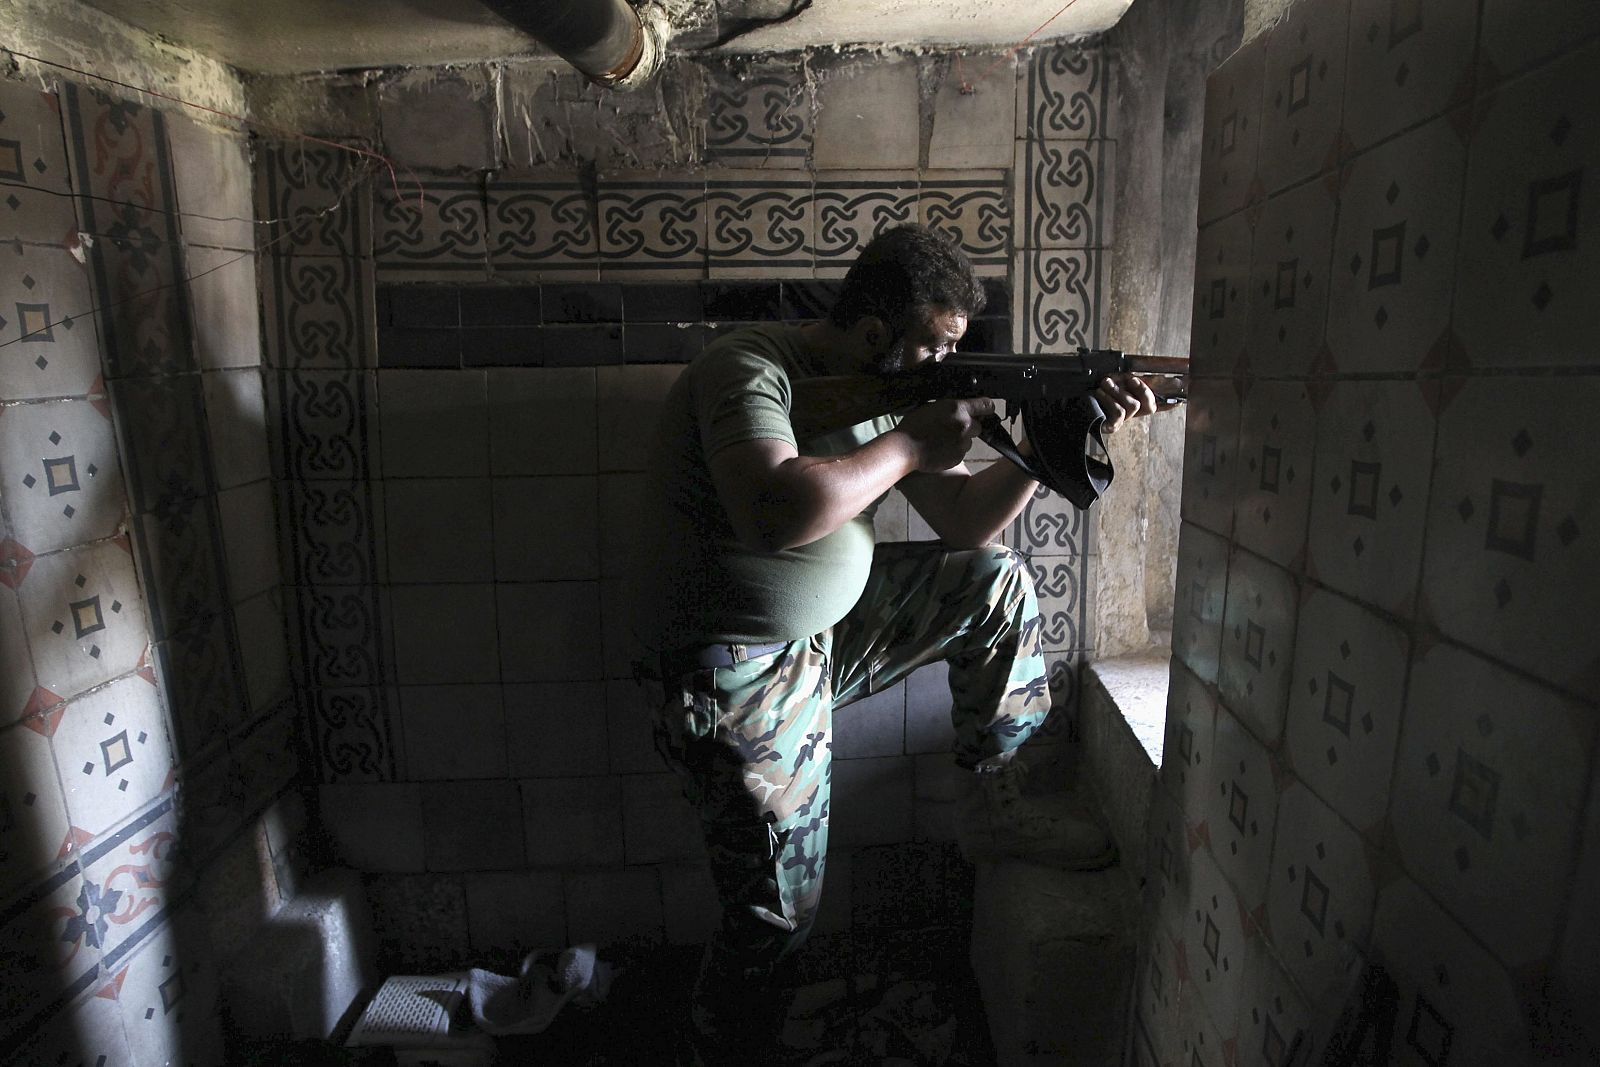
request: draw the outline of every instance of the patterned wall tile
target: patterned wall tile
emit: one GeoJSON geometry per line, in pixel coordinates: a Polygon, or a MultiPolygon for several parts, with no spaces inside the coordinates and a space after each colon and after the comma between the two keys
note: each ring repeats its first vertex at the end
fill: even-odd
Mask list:
{"type": "Polygon", "coordinates": [[[1233,532],[1237,543],[1296,573],[1302,566],[1313,478],[1317,417],[1305,384],[1298,382],[1255,381],[1245,399],[1240,428],[1233,532]]]}
{"type": "Polygon", "coordinates": [[[1376,839],[1383,814],[1387,810],[1395,748],[1398,740],[1409,647],[1408,637],[1401,629],[1353,602],[1314,587],[1300,607],[1293,679],[1290,687],[1285,751],[1296,775],[1329,803],[1345,820],[1376,839]]]}
{"type": "Polygon", "coordinates": [[[1237,384],[1231,377],[1196,377],[1191,378],[1189,400],[1187,404],[1184,441],[1182,513],[1184,519],[1219,534],[1231,535],[1235,511],[1241,407],[1237,384]]]}
{"type": "Polygon", "coordinates": [[[1513,967],[1546,962],[1554,942],[1588,769],[1586,760],[1597,728],[1593,717],[1576,704],[1452,646],[1438,645],[1422,654],[1414,665],[1396,766],[1390,814],[1395,840],[1405,867],[1499,957],[1513,967]]]}
{"type": "Polygon", "coordinates": [[[1479,90],[1501,78],[1513,75],[1530,63],[1545,59],[1600,31],[1600,14],[1585,0],[1556,0],[1545,5],[1534,19],[1525,18],[1517,0],[1488,0],[1484,7],[1481,39],[1480,76],[1479,90]]]}
{"type": "Polygon", "coordinates": [[[1591,533],[1600,527],[1593,465],[1572,460],[1597,448],[1592,406],[1600,395],[1600,384],[1591,377],[1563,379],[1557,391],[1549,379],[1501,378],[1472,380],[1440,416],[1439,455],[1451,459],[1437,467],[1428,522],[1423,593],[1432,622],[1448,634],[1593,700],[1600,678],[1593,636],[1571,622],[1600,610],[1600,584],[1584,560],[1591,533]]]}
{"type": "Polygon", "coordinates": [[[1256,226],[1249,283],[1249,348],[1252,369],[1259,374],[1304,376],[1322,369],[1318,357],[1322,348],[1329,286],[1335,200],[1326,182],[1312,182],[1273,198],[1266,202],[1256,226]]]}
{"type": "Polygon", "coordinates": [[[126,537],[38,557],[17,589],[39,685],[62,697],[70,697],[138,667],[148,641],[141,595],[126,537]]]}
{"type": "Polygon", "coordinates": [[[119,1005],[115,1000],[98,994],[103,991],[115,991],[97,971],[83,975],[69,992],[80,995],[95,987],[96,993],[82,998],[65,1010],[55,1013],[60,1000],[42,1015],[40,1029],[28,1035],[26,1043],[17,1048],[0,1047],[0,1051],[15,1053],[16,1062],[45,1064],[68,1063],[117,1063],[134,1062],[125,1034],[119,1005]]]}
{"type": "Polygon", "coordinates": [[[371,586],[316,585],[297,588],[299,668],[306,683],[314,687],[343,690],[376,684],[384,679],[386,670],[383,640],[383,621],[378,600],[371,586]]]}
{"type": "Polygon", "coordinates": [[[1239,1067],[1281,1067],[1292,1062],[1311,1042],[1313,1032],[1324,1024],[1262,941],[1251,940],[1247,954],[1236,1040],[1237,1053],[1234,1062],[1239,1067]]]}
{"type": "Polygon", "coordinates": [[[921,172],[916,220],[952,237],[971,260],[978,273],[985,276],[1004,276],[1011,266],[1009,250],[1013,232],[1011,209],[1003,171],[930,171],[921,172]]]}
{"type": "Polygon", "coordinates": [[[179,223],[185,244],[250,251],[257,247],[252,198],[252,176],[246,137],[238,132],[208,128],[181,116],[166,116],[166,131],[175,179],[176,206],[181,212],[179,223]]]}
{"type": "Polygon", "coordinates": [[[842,55],[828,60],[829,67],[815,83],[816,135],[812,159],[817,170],[890,169],[915,167],[919,160],[921,123],[918,63],[916,59],[885,55],[866,58],[842,55]]]}
{"type": "Polygon", "coordinates": [[[799,169],[807,166],[814,139],[813,106],[805,79],[797,79],[792,64],[735,63],[711,71],[705,156],[708,162],[739,168],[799,169]]]}
{"type": "Polygon", "coordinates": [[[1367,950],[1377,889],[1370,845],[1309,789],[1295,783],[1282,794],[1278,813],[1277,833],[1268,888],[1267,913],[1272,937],[1288,970],[1302,988],[1320,996],[1338,989],[1355,954],[1367,950]]]}
{"type": "Polygon", "coordinates": [[[121,468],[108,407],[103,401],[73,400],[12,406],[0,418],[0,487],[5,495],[12,537],[37,554],[111,536],[120,527],[126,507],[121,468]]]}
{"type": "Polygon", "coordinates": [[[1448,118],[1440,118],[1358,157],[1344,174],[1329,289],[1328,344],[1339,373],[1411,371],[1438,363],[1449,320],[1465,154],[1461,134],[1448,118]]]}
{"type": "Polygon", "coordinates": [[[1260,916],[1264,911],[1273,837],[1278,813],[1280,769],[1272,755],[1229,708],[1219,703],[1208,771],[1204,771],[1206,802],[1202,810],[1210,845],[1217,864],[1238,891],[1241,910],[1260,916]]]}
{"type": "Polygon", "coordinates": [[[1079,347],[1097,347],[1101,342],[1100,294],[1102,286],[1100,253],[1096,250],[1074,249],[1038,251],[1020,250],[1013,253],[1013,294],[1012,315],[1013,337],[1019,353],[1070,352],[1079,347]]]}
{"type": "Polygon", "coordinates": [[[818,171],[814,191],[816,277],[843,278],[859,253],[874,236],[887,228],[918,221],[918,174],[914,171],[818,171]]]}
{"type": "MultiPolygon", "coordinates": [[[[1256,925],[1209,849],[1201,846],[1191,854],[1192,879],[1182,938],[1183,952],[1192,989],[1198,993],[1206,1017],[1231,1041],[1242,1000],[1245,964],[1256,925]]],[[[1209,1055],[1200,1056],[1201,1061],[1219,1059],[1220,1045],[1209,1055]]]]}
{"type": "Polygon", "coordinates": [[[9,156],[16,149],[5,139],[0,137],[0,238],[9,243],[20,241],[36,246],[75,249],[79,247],[79,228],[72,198],[67,194],[15,185],[4,179],[17,173],[9,156]]]}
{"type": "Polygon", "coordinates": [[[261,275],[266,364],[277,369],[314,370],[350,369],[374,365],[373,279],[371,261],[327,256],[264,256],[261,275]]]}
{"type": "MultiPolygon", "coordinates": [[[[0,922],[0,956],[9,961],[8,980],[0,991],[0,1018],[7,1020],[0,1034],[0,1048],[9,1052],[28,1039],[50,1018],[50,1009],[64,997],[74,997],[86,992],[100,975],[100,938],[108,924],[85,886],[78,863],[74,858],[24,895],[11,902],[0,922]]],[[[74,1056],[83,1054],[74,1044],[74,1056]]]]}
{"type": "Polygon", "coordinates": [[[124,1032],[138,1062],[223,1062],[222,1031],[218,1018],[219,982],[204,927],[194,908],[184,908],[171,915],[170,920],[131,953],[113,979],[118,985],[116,999],[122,1010],[124,1032]]]}
{"type": "Polygon", "coordinates": [[[1316,448],[1317,468],[1311,503],[1307,574],[1340,591],[1399,615],[1411,615],[1420,573],[1435,424],[1421,392],[1412,381],[1344,381],[1337,384],[1319,411],[1316,448]]]}
{"type": "Polygon", "coordinates": [[[1600,290],[1600,239],[1583,233],[1580,221],[1600,213],[1600,194],[1594,174],[1600,173],[1600,125],[1584,105],[1600,96],[1600,47],[1589,47],[1503,88],[1485,102],[1469,155],[1453,323],[1468,363],[1475,368],[1541,365],[1593,365],[1597,352],[1588,295],[1600,290]]]}
{"type": "Polygon", "coordinates": [[[370,411],[375,402],[376,382],[373,372],[328,371],[304,371],[296,373],[280,372],[270,378],[275,390],[274,405],[279,416],[282,437],[278,452],[282,476],[294,482],[339,481],[377,475],[381,472],[380,457],[374,438],[377,420],[370,411]]]}
{"type": "Polygon", "coordinates": [[[1090,638],[1086,623],[1090,616],[1086,583],[1087,566],[1084,558],[1067,556],[1029,558],[1028,565],[1038,598],[1043,628],[1042,635],[1043,647],[1050,651],[1068,651],[1088,647],[1090,638]]]}
{"type": "Polygon", "coordinates": [[[136,814],[115,831],[87,846],[82,854],[84,892],[79,898],[80,912],[73,922],[88,940],[88,923],[96,924],[104,974],[109,976],[117,973],[130,952],[163,925],[165,909],[174,901],[178,820],[170,795],[136,814]]]}
{"type": "Polygon", "coordinates": [[[171,710],[174,734],[173,741],[181,762],[192,769],[199,762],[218,755],[231,730],[241,722],[248,707],[241,685],[233,631],[220,616],[204,617],[155,646],[155,664],[171,710]]]}
{"type": "Polygon", "coordinates": [[[1114,145],[1108,141],[1046,140],[1018,140],[1012,173],[1012,196],[1019,218],[1026,221],[1017,236],[1018,246],[1033,249],[1104,247],[1113,244],[1111,195],[1115,185],[1113,169],[1114,145]]]}
{"type": "Polygon", "coordinates": [[[124,440],[132,504],[138,512],[170,509],[185,500],[214,492],[208,457],[201,381],[198,376],[186,375],[155,379],[131,379],[112,383],[111,404],[124,440]]]}
{"type": "Polygon", "coordinates": [[[1241,213],[1202,229],[1197,240],[1194,295],[1192,315],[1190,356],[1195,373],[1210,376],[1233,374],[1246,355],[1251,338],[1250,322],[1253,221],[1249,214],[1241,213]]]}
{"type": "Polygon", "coordinates": [[[494,274],[529,280],[597,280],[600,251],[595,203],[589,192],[571,179],[512,174],[499,176],[487,186],[489,256],[494,274]]]}
{"type": "Polygon", "coordinates": [[[385,183],[378,180],[373,191],[373,254],[379,279],[387,281],[434,279],[482,280],[488,273],[484,186],[480,180],[448,180],[430,176],[420,191],[402,186],[398,195],[385,183]]]}
{"type": "Polygon", "coordinates": [[[102,349],[109,377],[186,370],[194,365],[188,334],[187,289],[178,282],[185,276],[178,240],[173,181],[166,150],[165,119],[161,113],[95,92],[81,92],[69,83],[65,98],[81,228],[96,237],[92,250],[102,349]]]}
{"type": "Polygon", "coordinates": [[[1088,513],[1079,510],[1040,485],[1018,518],[1015,544],[1018,550],[1032,557],[1055,556],[1081,556],[1091,552],[1092,525],[1087,520],[1088,513]]]}
{"type": "Polygon", "coordinates": [[[1115,109],[1108,107],[1116,63],[1105,48],[1085,48],[1073,43],[1038,48],[1025,55],[1017,82],[1016,138],[1077,139],[1115,138],[1115,132],[1106,124],[1115,109]]]}
{"type": "Polygon", "coordinates": [[[1257,160],[1263,109],[1263,85],[1267,39],[1261,36],[1241,47],[1208,77],[1203,131],[1198,216],[1201,225],[1241,209],[1260,195],[1257,160]]]}
{"type": "Polygon", "coordinates": [[[704,278],[708,259],[707,207],[704,180],[698,177],[669,177],[653,172],[621,172],[601,176],[598,196],[599,242],[602,277],[627,278],[704,278]]]}
{"type": "Polygon", "coordinates": [[[154,637],[168,637],[203,617],[224,611],[229,603],[225,581],[222,530],[214,498],[206,497],[178,501],[137,517],[134,524],[146,586],[151,591],[151,622],[154,637]]]}
{"type": "Polygon", "coordinates": [[[0,838],[0,895],[9,900],[50,864],[58,859],[64,844],[71,840],[64,796],[52,756],[50,733],[58,727],[65,714],[60,706],[49,713],[0,727],[0,838]]]}
{"type": "Polygon", "coordinates": [[[1263,742],[1275,746],[1281,736],[1293,658],[1298,600],[1295,578],[1288,572],[1248,552],[1236,549],[1229,567],[1218,684],[1221,698],[1263,742]]]}
{"type": "Polygon", "coordinates": [[[1394,1027],[1389,1036],[1395,1062],[1406,1065],[1456,1062],[1453,1052],[1464,1049],[1461,1062],[1513,1063],[1525,1060],[1530,1043],[1515,986],[1503,967],[1411,881],[1400,879],[1387,885],[1379,894],[1373,930],[1374,953],[1389,978],[1395,983],[1394,999],[1384,1006],[1393,1012],[1394,1027]]]}
{"type": "Polygon", "coordinates": [[[65,249],[13,244],[0,249],[0,332],[0,400],[22,400],[65,395],[81,396],[97,390],[96,382],[101,371],[88,269],[65,249]]]}
{"type": "Polygon", "coordinates": [[[312,746],[316,753],[319,780],[325,782],[369,782],[392,781],[395,776],[395,754],[384,692],[378,688],[326,688],[315,690],[309,718],[312,746]]]}
{"type": "Polygon", "coordinates": [[[1175,848],[1181,845],[1178,858],[1194,848],[1200,840],[1186,836],[1191,827],[1197,834],[1206,820],[1206,809],[1210,799],[1215,730],[1218,711],[1214,691],[1200,678],[1174,659],[1170,675],[1160,777],[1166,793],[1176,802],[1173,812],[1179,820],[1178,828],[1168,826],[1168,833],[1182,827],[1186,832],[1170,844],[1175,848]]]}
{"type": "Polygon", "coordinates": [[[60,193],[68,192],[70,187],[64,147],[61,105],[58,94],[7,81],[0,89],[0,159],[0,185],[23,186],[60,193]]]}
{"type": "Polygon", "coordinates": [[[1344,117],[1345,136],[1357,150],[1469,100],[1472,89],[1472,54],[1477,26],[1477,7],[1445,0],[1351,0],[1347,84],[1344,117]]]}
{"type": "Polygon", "coordinates": [[[95,837],[108,830],[132,808],[140,808],[171,786],[177,761],[167,734],[165,712],[153,678],[134,674],[69,702],[53,733],[52,743],[65,792],[71,827],[95,837]]]}
{"type": "Polygon", "coordinates": [[[1228,542],[1224,538],[1186,521],[1181,530],[1178,553],[1172,642],[1175,655],[1205,681],[1215,683],[1218,675],[1230,552],[1228,542]]]}
{"type": "MultiPolygon", "coordinates": [[[[24,627],[15,586],[20,582],[15,569],[0,569],[0,725],[9,724],[24,714],[39,709],[30,705],[36,687],[31,658],[24,635],[24,627]]],[[[49,704],[57,703],[54,698],[40,697],[49,704]]]]}
{"type": "Polygon", "coordinates": [[[770,173],[729,171],[716,173],[706,181],[709,216],[709,275],[715,277],[812,277],[815,265],[816,215],[813,182],[809,176],[775,177],[770,173]]]}
{"type": "Polygon", "coordinates": [[[1264,83],[1265,98],[1260,121],[1259,173],[1265,192],[1272,193],[1338,164],[1345,85],[1345,70],[1350,0],[1330,0],[1293,6],[1267,34],[1264,83]]]}
{"type": "MultiPolygon", "coordinates": [[[[373,170],[358,150],[344,150],[331,146],[265,141],[257,142],[256,217],[260,221],[261,251],[284,257],[333,256],[352,261],[371,256],[371,188],[368,179],[390,181],[391,193],[398,184],[385,172],[373,170]]],[[[415,193],[415,185],[404,186],[415,193]]]]}

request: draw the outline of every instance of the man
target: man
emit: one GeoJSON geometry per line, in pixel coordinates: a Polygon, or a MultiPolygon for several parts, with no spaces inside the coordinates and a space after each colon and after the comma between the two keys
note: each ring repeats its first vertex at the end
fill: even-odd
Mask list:
{"type": "MultiPolygon", "coordinates": [[[[718,339],[684,371],[666,399],[652,471],[658,553],[644,578],[640,636],[656,651],[666,692],[656,740],[699,812],[724,916],[696,983],[692,1031],[699,1054],[714,1061],[751,1040],[772,1039],[784,1006],[763,988],[778,961],[801,944],[816,913],[822,887],[828,826],[832,710],[897,683],[926,662],[948,660],[958,763],[973,770],[979,783],[964,820],[964,844],[1082,869],[1107,865],[1115,857],[1108,838],[1092,824],[1047,818],[1026,806],[1016,788],[1011,757],[1050,711],[1036,597],[1023,559],[993,542],[1032,497],[1038,484],[1010,463],[996,462],[975,475],[962,462],[993,402],[983,399],[935,401],[901,417],[883,416],[820,436],[797,438],[796,382],[820,376],[892,375],[951,353],[984,303],[982,286],[962,253],[935,230],[905,225],[876,236],[852,266],[828,320],[803,326],[762,325],[718,339]],[[872,511],[892,488],[899,488],[939,537],[936,543],[874,545],[872,511]]],[[[1105,383],[1099,394],[1109,427],[1157,408],[1150,388],[1130,375],[1105,383]]]]}

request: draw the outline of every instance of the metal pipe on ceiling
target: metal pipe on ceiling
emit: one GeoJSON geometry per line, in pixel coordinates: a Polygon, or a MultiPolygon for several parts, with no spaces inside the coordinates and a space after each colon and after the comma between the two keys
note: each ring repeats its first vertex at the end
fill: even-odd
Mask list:
{"type": "Polygon", "coordinates": [[[659,67],[671,28],[663,12],[653,3],[643,14],[624,0],[483,0],[483,4],[517,29],[531,35],[594,82],[605,87],[626,90],[645,84],[659,67]]]}

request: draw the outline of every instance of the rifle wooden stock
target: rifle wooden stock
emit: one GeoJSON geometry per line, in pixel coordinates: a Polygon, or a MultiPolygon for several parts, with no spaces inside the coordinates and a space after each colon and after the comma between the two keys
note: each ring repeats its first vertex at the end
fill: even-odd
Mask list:
{"type": "MultiPolygon", "coordinates": [[[[904,413],[929,400],[983,397],[1004,401],[1066,400],[1093,392],[1108,375],[1126,373],[1183,378],[1190,367],[1187,358],[1131,355],[1113,350],[1079,350],[1074,353],[1019,355],[988,353],[959,353],[896,376],[852,375],[802,379],[792,382],[791,422],[799,438],[818,435],[884,415],[904,413]]],[[[1181,383],[1177,391],[1156,388],[1157,396],[1173,400],[1185,398],[1181,383]]]]}

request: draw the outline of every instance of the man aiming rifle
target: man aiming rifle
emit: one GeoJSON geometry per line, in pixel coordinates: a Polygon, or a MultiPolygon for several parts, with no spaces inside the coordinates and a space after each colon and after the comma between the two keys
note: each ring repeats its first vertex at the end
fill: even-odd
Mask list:
{"type": "MultiPolygon", "coordinates": [[[[902,413],[840,419],[838,411],[808,411],[820,395],[804,383],[856,375],[892,381],[949,356],[984,303],[982,286],[964,255],[938,232],[904,225],[879,234],[852,265],[828,320],[806,325],[760,325],[719,338],[685,369],[666,399],[651,470],[652,509],[644,520],[659,534],[640,587],[639,635],[656,654],[643,668],[665,686],[656,731],[658,745],[699,812],[723,919],[700,967],[687,1036],[693,1062],[758,1062],[751,1054],[776,1034],[783,1008],[769,988],[776,964],[803,942],[817,911],[826,861],[833,710],[896,684],[925,663],[948,661],[957,764],[974,772],[974,791],[963,807],[957,835],[968,857],[1018,856],[1075,870],[1114,863],[1115,848],[1093,823],[1043,814],[1021,797],[1013,755],[1051,710],[1037,601],[1025,561],[994,541],[1031,498],[1039,484],[1018,465],[997,462],[974,474],[962,460],[995,411],[988,396],[934,399],[902,413]],[[937,542],[874,544],[872,512],[897,487],[939,537],[937,542]]],[[[1167,406],[1140,377],[1122,372],[1105,377],[1094,392],[1105,414],[1104,430],[1167,406]]]]}

